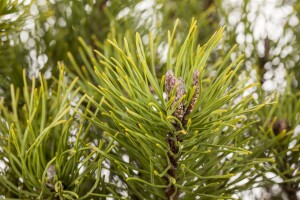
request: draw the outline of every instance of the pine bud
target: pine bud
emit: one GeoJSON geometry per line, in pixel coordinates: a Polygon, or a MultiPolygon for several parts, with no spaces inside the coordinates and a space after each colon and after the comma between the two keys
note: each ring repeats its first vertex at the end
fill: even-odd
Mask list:
{"type": "Polygon", "coordinates": [[[199,87],[199,76],[200,72],[198,68],[197,70],[194,71],[193,76],[193,86],[197,87],[196,88],[196,89],[191,100],[189,105],[186,111],[186,114],[188,114],[192,112],[195,106],[198,99],[200,90],[199,87]]]}
{"type": "Polygon", "coordinates": [[[174,87],[177,81],[177,80],[172,70],[171,69],[167,71],[165,78],[165,85],[167,97],[167,102],[170,98],[170,94],[174,87]]]}
{"type": "MultiPolygon", "coordinates": [[[[175,93],[175,99],[172,105],[172,109],[178,101],[185,93],[184,80],[180,77],[178,80],[175,76],[172,70],[168,70],[165,77],[165,89],[166,87],[167,101],[168,99],[169,101],[171,92],[177,84],[177,87],[175,93]]],[[[181,121],[183,119],[185,112],[184,104],[185,103],[181,102],[176,109],[173,114],[173,115],[181,121]]]]}
{"type": "Polygon", "coordinates": [[[289,127],[288,129],[288,124],[285,120],[279,119],[277,119],[274,123],[272,128],[274,133],[276,134],[274,135],[279,135],[283,130],[287,130],[288,132],[289,127]]]}
{"type": "MultiPolygon", "coordinates": [[[[181,77],[177,80],[176,84],[178,84],[176,89],[176,93],[175,100],[173,103],[172,107],[174,107],[174,103],[175,105],[181,97],[185,94],[185,90],[184,83],[183,79],[181,77]]],[[[176,117],[181,121],[183,119],[185,112],[184,103],[182,102],[180,102],[177,108],[173,114],[176,117]]]]}

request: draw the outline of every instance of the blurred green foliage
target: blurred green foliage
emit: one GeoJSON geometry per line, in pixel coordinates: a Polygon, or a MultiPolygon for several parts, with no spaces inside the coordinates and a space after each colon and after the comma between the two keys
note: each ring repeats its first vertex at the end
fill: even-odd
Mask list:
{"type": "MultiPolygon", "coordinates": [[[[0,195],[13,198],[40,198],[88,198],[92,196],[104,198],[109,194],[119,199],[125,193],[137,199],[150,188],[149,183],[153,184],[155,174],[151,174],[152,166],[147,159],[148,151],[139,156],[133,155],[135,140],[125,142],[126,137],[120,138],[112,133],[123,131],[115,121],[113,113],[104,114],[102,109],[111,109],[111,104],[102,106],[103,96],[107,95],[110,100],[116,97],[113,93],[99,92],[95,87],[104,87],[103,79],[110,80],[120,93],[129,89],[117,86],[116,81],[123,81],[110,69],[117,65],[121,69],[131,62],[139,66],[143,63],[147,63],[155,80],[162,80],[168,69],[180,69],[178,66],[190,66],[199,55],[191,52],[197,51],[210,53],[202,67],[206,66],[203,75],[203,86],[209,90],[200,103],[214,103],[218,106],[217,92],[221,87],[212,88],[208,87],[226,67],[244,54],[244,62],[232,78],[232,83],[243,82],[238,88],[227,84],[226,92],[233,88],[243,92],[237,94],[231,102],[227,100],[223,106],[237,106],[245,96],[249,97],[249,105],[259,106],[263,101],[270,104],[248,115],[246,119],[236,124],[245,124],[246,128],[227,144],[253,152],[246,156],[231,158],[236,176],[219,182],[200,182],[206,186],[202,198],[216,198],[205,194],[219,195],[223,192],[237,198],[242,198],[244,189],[257,187],[262,188],[261,195],[255,198],[290,199],[297,199],[297,193],[300,189],[299,180],[300,161],[299,156],[299,118],[300,108],[299,23],[300,2],[296,0],[249,0],[243,1],[223,0],[164,0],[123,0],[54,0],[46,1],[42,0],[22,1],[0,0],[0,94],[1,98],[0,161],[6,164],[6,168],[0,172],[1,180],[7,186],[0,189],[0,195]],[[185,54],[183,65],[177,64],[179,58],[183,58],[182,49],[193,18],[197,20],[197,28],[193,33],[193,40],[188,46],[191,51],[185,54]],[[224,37],[214,47],[214,51],[206,44],[217,29],[226,25],[224,37]],[[127,182],[123,171],[134,170],[143,175],[140,180],[146,181],[145,185],[127,182]],[[131,166],[122,161],[124,154],[139,161],[141,155],[147,160],[148,164],[144,166],[137,161],[131,166]],[[47,171],[55,166],[57,175],[47,183],[47,171]],[[171,41],[167,31],[173,30],[175,19],[179,19],[179,24],[171,41]],[[146,46],[141,58],[141,47],[136,44],[136,31],[140,36],[140,41],[146,46]],[[71,131],[78,132],[75,146],[70,143],[71,131]],[[101,173],[102,167],[111,172],[105,179],[101,173]],[[244,180],[248,177],[247,183],[235,190],[235,186],[244,180]],[[241,169],[245,162],[250,163],[248,168],[241,169]],[[113,143],[114,139],[123,145],[118,146],[113,143]],[[122,54],[130,54],[130,61],[122,54]],[[29,163],[37,159],[42,161],[37,163],[29,163]],[[16,196],[17,190],[24,191],[16,196]],[[117,185],[120,179],[123,185],[117,185]],[[142,185],[142,189],[137,189],[138,185],[142,185]],[[262,85],[254,85],[257,81],[262,85]],[[54,147],[48,151],[49,145],[54,147]],[[24,137],[29,140],[24,142],[24,137]]],[[[222,116],[234,117],[221,112],[221,107],[214,115],[202,116],[198,128],[203,131],[216,126],[225,130],[221,140],[231,131],[235,133],[234,128],[227,128],[213,121],[222,116]]],[[[218,173],[208,169],[232,152],[217,154],[215,163],[204,156],[204,161],[209,163],[205,172],[218,173]]],[[[191,83],[187,72],[175,71],[176,76],[183,76],[187,83],[191,83]]],[[[158,199],[162,198],[161,188],[154,192],[158,199]]],[[[127,70],[122,75],[139,72],[127,70]]],[[[195,186],[191,184],[186,191],[188,192],[195,186]]],[[[149,199],[155,198],[148,191],[149,199]]],[[[159,184],[165,184],[164,180],[158,180],[159,184]]],[[[196,198],[191,194],[185,198],[196,198]]],[[[221,165],[219,171],[224,170],[221,165]]],[[[130,94],[126,93],[123,98],[130,94]]],[[[155,173],[164,174],[160,171],[155,173]]]]}

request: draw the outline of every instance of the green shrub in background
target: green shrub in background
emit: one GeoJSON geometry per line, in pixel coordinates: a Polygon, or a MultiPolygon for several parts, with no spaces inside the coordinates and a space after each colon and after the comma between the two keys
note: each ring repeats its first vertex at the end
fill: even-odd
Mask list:
{"type": "Polygon", "coordinates": [[[255,38],[255,31],[250,20],[252,1],[246,1],[231,8],[227,2],[206,0],[185,2],[159,1],[150,2],[140,1],[23,1],[17,2],[2,0],[0,8],[0,61],[1,102],[0,107],[0,197],[8,199],[209,199],[222,199],[243,198],[252,191],[252,199],[296,199],[299,186],[299,117],[300,106],[297,55],[298,30],[293,26],[298,10],[298,2],[278,2],[278,7],[286,7],[291,4],[294,9],[287,18],[282,37],[255,38]],[[255,81],[260,81],[265,89],[271,73],[276,79],[276,73],[287,73],[282,83],[287,85],[277,93],[263,90],[255,81]],[[238,38],[242,34],[235,31],[230,10],[235,11],[239,9],[242,14],[240,24],[244,24],[247,40],[243,45],[238,38]],[[284,39],[291,31],[293,36],[289,43],[284,39]],[[285,56],[285,52],[291,47],[293,51],[285,56]],[[192,16],[199,20],[190,24],[192,16]],[[172,29],[176,17],[180,19],[172,29]],[[228,25],[214,33],[221,25],[228,25]],[[281,45],[282,54],[276,53],[281,45]],[[254,188],[261,188],[256,194],[254,188]],[[236,49],[236,39],[240,45],[236,49]],[[261,46],[262,40],[264,44],[262,53],[261,46]]]}

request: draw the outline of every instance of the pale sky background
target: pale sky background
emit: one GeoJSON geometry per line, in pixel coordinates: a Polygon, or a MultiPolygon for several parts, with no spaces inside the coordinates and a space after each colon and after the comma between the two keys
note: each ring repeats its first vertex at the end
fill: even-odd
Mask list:
{"type": "MultiPolygon", "coordinates": [[[[264,39],[267,35],[272,40],[276,40],[283,35],[283,26],[287,21],[292,26],[299,26],[299,19],[295,16],[289,18],[288,16],[293,13],[293,5],[277,6],[279,1],[275,0],[250,0],[249,13],[247,17],[248,21],[252,22],[254,37],[244,34],[245,28],[241,22],[240,24],[241,14],[242,14],[240,9],[230,9],[233,7],[239,8],[243,1],[241,0],[224,0],[223,2],[224,6],[230,8],[229,21],[236,29],[237,36],[236,41],[238,44],[245,48],[245,54],[249,56],[253,48],[250,43],[254,40],[260,40],[258,48],[259,53],[264,51],[264,39]],[[258,10],[260,14],[257,16],[258,10]]],[[[283,90],[286,84],[285,79],[285,66],[281,63],[277,63],[275,61],[269,65],[277,65],[276,69],[269,72],[265,75],[266,80],[262,86],[265,91],[283,90]]],[[[31,73],[36,74],[38,69],[43,68],[48,59],[47,55],[43,54],[38,56],[34,48],[29,55],[32,59],[31,63],[31,73]]],[[[148,10],[141,17],[145,19],[152,16],[154,12],[152,8],[154,4],[154,0],[145,0],[136,6],[136,12],[143,10],[148,10]]],[[[242,199],[247,200],[262,199],[262,189],[257,188],[250,191],[246,191],[239,195],[233,195],[236,197],[242,197],[242,199]]],[[[293,39],[294,36],[292,32],[286,32],[284,38],[280,43],[279,48],[274,50],[282,53],[280,54],[289,54],[293,48],[285,47],[284,49],[280,49],[280,45],[283,46],[288,42],[293,39]]],[[[28,47],[35,46],[35,41],[29,37],[28,31],[21,31],[21,42],[27,42],[28,47]]],[[[119,19],[129,13],[129,9],[125,9],[118,15],[119,19]]],[[[33,22],[28,22],[25,28],[34,29],[34,25],[33,22]]],[[[35,15],[38,13],[37,8],[32,7],[31,14],[35,15]]],[[[0,171],[5,169],[4,162],[0,160],[0,171]]],[[[300,134],[300,125],[295,129],[295,134],[300,134]]],[[[37,0],[38,5],[46,2],[45,0],[37,0]]],[[[167,53],[165,48],[160,49],[164,55],[167,53]]],[[[251,63],[245,62],[247,67],[252,68],[251,63]]],[[[267,176],[271,178],[275,175],[270,173],[267,176]]],[[[65,22],[61,20],[59,22],[62,26],[65,22]]],[[[108,170],[102,172],[102,174],[108,174],[108,170]]],[[[50,18],[47,22],[53,23],[50,18]]],[[[143,22],[143,19],[141,19],[141,26],[143,22]]],[[[277,178],[276,180],[280,182],[281,180],[277,178]]],[[[300,196],[300,192],[298,192],[298,196],[300,196]]],[[[26,0],[29,2],[32,0],[26,0]]]]}

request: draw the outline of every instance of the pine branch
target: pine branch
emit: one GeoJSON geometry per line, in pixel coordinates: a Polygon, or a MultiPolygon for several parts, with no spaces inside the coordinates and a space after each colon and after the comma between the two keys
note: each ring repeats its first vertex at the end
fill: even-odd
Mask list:
{"type": "MultiPolygon", "coordinates": [[[[241,65],[242,57],[240,57],[230,65],[226,65],[229,55],[219,64],[218,74],[209,81],[205,77],[209,76],[209,69],[204,70],[206,62],[211,51],[222,37],[223,29],[217,32],[202,49],[198,46],[196,51],[193,38],[196,33],[195,21],[193,22],[184,43],[180,46],[169,37],[170,49],[177,49],[177,51],[170,53],[166,65],[168,69],[165,76],[159,78],[148,63],[154,53],[148,53],[147,48],[142,42],[140,36],[136,35],[136,49],[129,49],[126,38],[120,45],[116,40],[108,41],[114,50],[115,57],[108,58],[98,51],[95,51],[102,59],[95,68],[95,72],[101,82],[99,86],[90,84],[91,88],[102,98],[88,97],[92,104],[101,111],[101,115],[97,116],[90,113],[95,120],[95,124],[105,131],[111,137],[116,141],[119,147],[114,149],[116,153],[113,158],[106,154],[107,159],[111,160],[112,168],[123,169],[119,171],[114,171],[121,179],[128,189],[128,195],[151,199],[155,198],[178,199],[182,197],[191,199],[197,196],[220,198],[230,198],[230,191],[235,191],[239,189],[249,187],[249,185],[237,186],[228,180],[236,173],[242,173],[240,180],[247,178],[246,172],[249,167],[271,160],[267,158],[250,159],[244,155],[251,153],[242,148],[249,143],[249,139],[243,140],[242,133],[252,124],[244,120],[245,116],[259,109],[265,105],[251,106],[252,98],[245,97],[233,107],[233,101],[247,89],[244,85],[246,80],[233,84],[234,77],[241,65]],[[129,157],[130,163],[123,163],[122,153],[129,157]],[[243,123],[242,129],[237,127],[236,123],[243,123]],[[232,159],[227,159],[228,154],[233,154],[232,159]],[[202,185],[195,190],[192,185],[202,185]],[[135,167],[136,173],[131,172],[131,167],[135,167]],[[228,184],[231,185],[232,190],[224,186],[228,184]],[[238,148],[233,148],[235,144],[240,144],[238,148]],[[176,62],[171,65],[172,58],[176,62]],[[234,161],[240,163],[233,165],[234,161]],[[125,148],[125,152],[119,150],[125,148]],[[226,162],[222,161],[226,158],[226,162]]],[[[150,48],[155,45],[149,44],[150,48]]]]}

